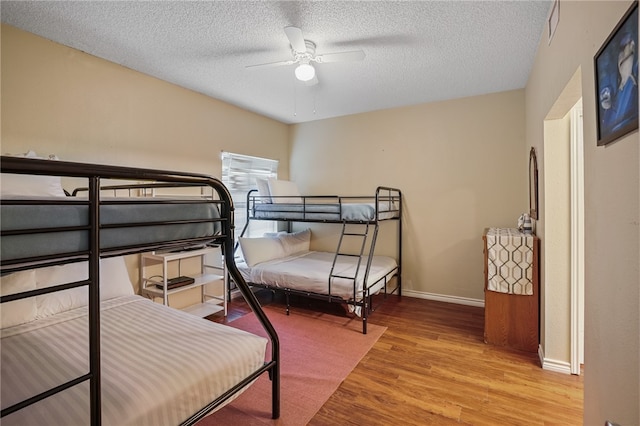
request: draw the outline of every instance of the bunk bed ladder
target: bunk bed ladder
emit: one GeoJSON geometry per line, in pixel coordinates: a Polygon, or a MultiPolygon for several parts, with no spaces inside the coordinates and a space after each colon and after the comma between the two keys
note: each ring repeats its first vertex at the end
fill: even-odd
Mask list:
{"type": "MultiPolygon", "coordinates": [[[[349,224],[352,226],[359,226],[364,225],[365,228],[363,232],[352,232],[347,229],[348,222],[343,222],[342,230],[336,251],[329,276],[329,295],[331,295],[331,285],[333,279],[340,278],[352,281],[353,285],[354,296],[356,296],[357,279],[365,252],[366,243],[369,235],[369,223],[359,224],[349,224]],[[345,275],[338,273],[334,273],[337,262],[342,257],[354,257],[358,258],[353,275],[345,275]],[[355,254],[342,251],[345,237],[350,237],[347,239],[361,239],[360,249],[359,254],[355,254]]],[[[364,312],[366,309],[366,301],[363,297],[363,302],[362,307],[363,311],[363,321],[366,321],[366,315],[364,312]]],[[[363,325],[363,333],[366,333],[366,322],[363,325]]],[[[354,298],[354,307],[357,306],[354,298]]]]}
{"type": "Polygon", "coordinates": [[[331,269],[329,277],[330,283],[332,278],[340,278],[356,281],[361,264],[369,231],[369,225],[367,222],[364,232],[347,232],[347,223],[343,222],[342,232],[341,233],[331,269]],[[335,267],[337,262],[340,257],[357,257],[358,261],[353,276],[347,276],[338,274],[334,274],[335,267]],[[354,254],[341,251],[343,243],[346,239],[343,237],[348,237],[361,238],[362,240],[359,254],[354,254]]]}

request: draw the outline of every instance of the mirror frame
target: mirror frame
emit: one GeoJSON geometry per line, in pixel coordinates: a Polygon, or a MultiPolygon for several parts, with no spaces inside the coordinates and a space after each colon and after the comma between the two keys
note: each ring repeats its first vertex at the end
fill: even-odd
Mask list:
{"type": "Polygon", "coordinates": [[[538,168],[536,152],[533,146],[530,151],[529,166],[529,199],[530,217],[537,220],[539,211],[538,206],[538,168]]]}

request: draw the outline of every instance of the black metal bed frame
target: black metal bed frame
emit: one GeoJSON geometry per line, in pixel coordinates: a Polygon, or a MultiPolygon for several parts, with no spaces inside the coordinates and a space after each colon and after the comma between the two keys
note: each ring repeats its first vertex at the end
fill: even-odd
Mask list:
{"type": "MultiPolygon", "coordinates": [[[[286,304],[286,313],[289,314],[290,309],[289,296],[293,295],[350,305],[356,308],[361,308],[362,329],[363,334],[367,334],[367,318],[374,311],[373,302],[373,297],[370,290],[383,279],[384,299],[389,295],[396,294],[401,298],[402,292],[401,272],[402,268],[402,193],[399,189],[385,186],[377,186],[374,196],[296,196],[301,199],[300,203],[303,207],[302,212],[292,213],[298,215],[302,213],[302,218],[295,216],[276,219],[255,217],[255,207],[257,203],[261,203],[265,196],[251,195],[258,192],[254,189],[249,191],[247,195],[246,208],[246,223],[242,230],[240,236],[244,235],[252,220],[287,222],[289,229],[292,222],[324,223],[343,224],[343,230],[336,251],[336,256],[340,255],[340,248],[345,231],[345,225],[375,225],[374,234],[370,246],[363,281],[363,294],[360,300],[356,297],[357,289],[354,280],[353,293],[354,297],[348,300],[331,294],[331,280],[332,276],[328,277],[328,294],[312,292],[284,287],[274,287],[267,284],[248,282],[249,286],[261,288],[274,292],[284,293],[286,304]],[[398,266],[388,274],[373,283],[367,282],[377,238],[379,223],[385,221],[397,221],[398,227],[397,232],[398,238],[397,242],[398,266]],[[367,201],[375,200],[375,215],[373,220],[367,221],[347,221],[334,218],[318,219],[307,217],[307,213],[312,216],[314,211],[307,211],[307,206],[312,206],[318,204],[339,204],[339,213],[334,214],[339,218],[343,215],[343,203],[354,202],[360,202],[367,201]],[[396,286],[388,292],[387,284],[395,274],[396,280],[396,286]],[[397,212],[393,217],[381,218],[380,214],[387,212],[397,212]],[[380,211],[380,203],[388,203],[388,209],[380,211]],[[396,202],[398,207],[390,207],[396,202]]],[[[286,207],[283,211],[271,210],[271,212],[287,213],[286,207]]]]}
{"type": "MultiPolygon", "coordinates": [[[[96,426],[101,424],[100,298],[99,294],[100,258],[164,249],[174,249],[196,244],[220,245],[223,253],[234,253],[234,206],[229,192],[222,182],[216,178],[199,174],[82,163],[21,158],[2,156],[0,160],[1,173],[56,176],[88,179],[88,198],[80,200],[46,201],[51,205],[72,203],[88,205],[89,217],[89,226],[8,231],[1,231],[0,236],[33,233],[43,233],[80,230],[87,231],[89,236],[89,250],[58,255],[32,257],[6,261],[0,258],[0,270],[2,274],[74,261],[88,261],[89,274],[87,280],[19,293],[0,297],[0,303],[21,299],[82,286],[89,286],[89,372],[69,381],[2,410],[0,417],[5,416],[85,381],[89,380],[91,425],[96,426]],[[183,186],[209,187],[219,196],[219,200],[157,200],[158,203],[182,203],[205,202],[216,203],[220,211],[220,218],[206,221],[220,223],[222,231],[220,235],[149,244],[142,246],[124,246],[101,250],[100,241],[100,230],[108,227],[100,223],[100,206],[109,202],[101,200],[101,179],[115,179],[133,181],[146,181],[150,184],[117,185],[108,187],[118,189],[151,187],[160,188],[183,186]]],[[[271,342],[271,359],[246,378],[184,421],[182,425],[193,425],[267,371],[272,383],[272,419],[278,419],[280,414],[280,359],[278,335],[253,293],[239,272],[232,256],[224,256],[226,267],[241,293],[266,332],[271,342]]],[[[43,204],[42,200],[2,200],[3,204],[43,204]]],[[[159,223],[118,224],[119,227],[136,226],[153,226],[159,223]]],[[[179,223],[193,223],[202,221],[180,221],[179,223]]]]}

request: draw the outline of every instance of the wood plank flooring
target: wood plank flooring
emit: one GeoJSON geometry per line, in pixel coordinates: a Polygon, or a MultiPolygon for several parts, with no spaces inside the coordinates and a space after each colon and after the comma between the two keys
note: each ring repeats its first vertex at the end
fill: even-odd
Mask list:
{"type": "MultiPolygon", "coordinates": [[[[384,334],[311,421],[309,425],[454,425],[583,425],[583,376],[575,376],[541,370],[538,355],[488,345],[483,342],[484,309],[406,297],[390,296],[369,319],[371,323],[389,327],[384,334]]],[[[293,298],[292,303],[293,309],[309,309],[345,315],[343,306],[314,300],[293,298]]],[[[217,316],[210,318],[220,322],[226,322],[247,312],[247,306],[241,301],[232,301],[227,320],[217,316]]],[[[283,303],[279,299],[263,293],[260,297],[262,304],[283,303]]]]}

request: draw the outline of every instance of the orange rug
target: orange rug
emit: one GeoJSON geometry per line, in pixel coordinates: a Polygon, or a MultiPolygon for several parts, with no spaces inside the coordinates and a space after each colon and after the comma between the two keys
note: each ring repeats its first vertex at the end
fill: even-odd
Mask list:
{"type": "MultiPolygon", "coordinates": [[[[282,307],[267,307],[263,308],[279,334],[281,353],[281,415],[279,420],[271,420],[271,383],[265,373],[248,389],[235,400],[217,412],[200,421],[197,426],[230,425],[287,425],[298,426],[307,424],[384,332],[386,328],[369,323],[366,336],[362,334],[362,324],[360,318],[350,318],[293,309],[288,317],[282,307]]],[[[230,325],[259,335],[265,335],[253,314],[248,314],[230,323],[230,325]]]]}

